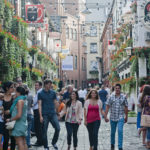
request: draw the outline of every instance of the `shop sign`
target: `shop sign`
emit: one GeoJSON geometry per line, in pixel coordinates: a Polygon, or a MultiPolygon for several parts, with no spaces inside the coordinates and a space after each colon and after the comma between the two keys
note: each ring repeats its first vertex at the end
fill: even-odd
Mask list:
{"type": "Polygon", "coordinates": [[[42,5],[26,5],[26,22],[29,23],[43,23],[44,21],[44,6],[42,5]]]}

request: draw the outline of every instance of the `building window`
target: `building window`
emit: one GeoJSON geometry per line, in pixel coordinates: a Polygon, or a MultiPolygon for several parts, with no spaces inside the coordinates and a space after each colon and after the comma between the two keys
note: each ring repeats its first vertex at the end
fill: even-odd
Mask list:
{"type": "Polygon", "coordinates": [[[74,84],[74,80],[71,80],[71,84],[74,84]]]}
{"type": "Polygon", "coordinates": [[[69,27],[67,27],[66,30],[66,38],[69,39],[69,27]]]}
{"type": "Polygon", "coordinates": [[[93,26],[93,24],[90,28],[90,35],[93,36],[97,36],[97,26],[93,26]]]}
{"type": "Polygon", "coordinates": [[[91,61],[90,63],[90,67],[91,71],[97,71],[98,69],[98,62],[96,61],[91,61]]]}
{"type": "Polygon", "coordinates": [[[70,83],[70,80],[67,80],[67,85],[71,84],[70,83]]]}
{"type": "Polygon", "coordinates": [[[73,40],[75,40],[76,42],[77,38],[77,30],[75,28],[73,35],[73,40]]]}
{"type": "Polygon", "coordinates": [[[97,53],[97,43],[91,43],[90,46],[90,53],[97,53]]]}
{"type": "Polygon", "coordinates": [[[75,82],[75,87],[77,90],[77,84],[78,84],[76,79],[75,82]]]}
{"type": "Polygon", "coordinates": [[[77,56],[75,56],[74,64],[74,68],[77,69],[77,56]]]}
{"type": "Polygon", "coordinates": [[[73,29],[71,27],[70,32],[70,39],[73,39],[73,29]]]}

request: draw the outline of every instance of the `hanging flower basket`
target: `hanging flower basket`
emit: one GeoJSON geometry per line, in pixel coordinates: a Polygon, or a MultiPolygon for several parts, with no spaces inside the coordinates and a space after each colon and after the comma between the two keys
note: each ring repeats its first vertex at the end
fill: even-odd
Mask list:
{"type": "Polygon", "coordinates": [[[29,52],[30,56],[34,56],[38,51],[38,48],[34,46],[32,46],[29,50],[29,52]]]}

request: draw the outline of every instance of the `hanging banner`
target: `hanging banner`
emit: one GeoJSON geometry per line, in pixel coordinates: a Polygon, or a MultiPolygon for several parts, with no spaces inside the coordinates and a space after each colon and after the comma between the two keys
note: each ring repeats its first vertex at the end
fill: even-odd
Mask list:
{"type": "Polygon", "coordinates": [[[63,60],[62,61],[62,70],[69,71],[73,71],[73,56],[65,56],[67,57],[63,60]]]}
{"type": "Polygon", "coordinates": [[[26,22],[29,23],[43,23],[44,21],[44,6],[42,5],[26,5],[26,22]]]}

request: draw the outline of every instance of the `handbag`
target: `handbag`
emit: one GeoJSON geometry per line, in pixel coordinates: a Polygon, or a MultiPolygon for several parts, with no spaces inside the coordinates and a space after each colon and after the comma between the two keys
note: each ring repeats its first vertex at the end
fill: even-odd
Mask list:
{"type": "Polygon", "coordinates": [[[14,128],[16,121],[15,120],[13,121],[8,122],[4,125],[6,125],[6,129],[11,130],[14,128]]]}
{"type": "MultiPolygon", "coordinates": [[[[150,127],[150,115],[143,114],[144,112],[144,107],[142,112],[141,119],[141,126],[146,127],[150,127]]],[[[144,104],[144,106],[145,106],[145,105],[144,104]]]]}

